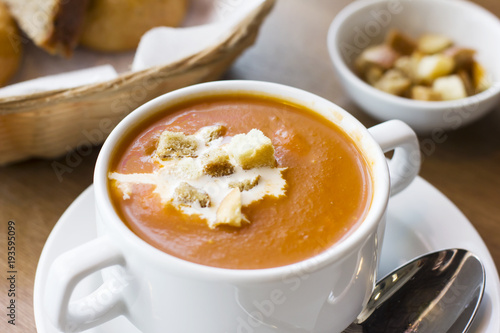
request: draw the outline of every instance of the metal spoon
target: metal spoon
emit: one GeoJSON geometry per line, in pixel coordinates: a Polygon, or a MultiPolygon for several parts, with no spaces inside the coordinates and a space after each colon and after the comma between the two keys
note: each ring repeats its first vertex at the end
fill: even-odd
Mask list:
{"type": "Polygon", "coordinates": [[[342,333],[450,333],[467,332],[479,307],[484,291],[485,281],[485,273],[483,265],[476,256],[465,250],[457,249],[450,249],[424,255],[397,269],[378,282],[366,307],[354,322],[342,333]]]}

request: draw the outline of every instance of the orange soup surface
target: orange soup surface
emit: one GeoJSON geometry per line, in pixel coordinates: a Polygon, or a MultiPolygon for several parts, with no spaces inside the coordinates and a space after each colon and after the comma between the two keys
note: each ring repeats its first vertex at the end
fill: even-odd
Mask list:
{"type": "Polygon", "coordinates": [[[362,221],[371,203],[371,178],[366,162],[353,141],[335,125],[306,109],[276,100],[257,96],[243,95],[229,95],[190,101],[164,111],[162,115],[138,125],[135,131],[123,140],[115,151],[110,171],[123,174],[150,173],[159,167],[153,160],[159,137],[164,130],[193,134],[202,127],[218,124],[225,125],[229,137],[258,128],[270,139],[275,148],[275,157],[279,168],[288,168],[282,173],[286,183],[286,195],[278,198],[267,196],[240,209],[249,221],[238,227],[222,225],[212,229],[198,215],[186,215],[170,204],[162,204],[158,195],[154,193],[155,185],[135,184],[129,198],[124,199],[123,193],[113,181],[109,181],[109,190],[116,211],[131,230],[149,244],[169,254],[188,261],[210,266],[237,269],[254,269],[276,267],[298,262],[321,253],[344,237],[362,221]]]}

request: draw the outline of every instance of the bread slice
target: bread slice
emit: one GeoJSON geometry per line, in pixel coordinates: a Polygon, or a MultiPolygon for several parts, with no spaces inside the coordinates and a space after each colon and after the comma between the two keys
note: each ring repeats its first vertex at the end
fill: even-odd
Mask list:
{"type": "Polygon", "coordinates": [[[17,36],[19,32],[16,23],[9,12],[9,11],[5,4],[0,3],[0,81],[0,87],[5,85],[15,74],[17,71],[21,62],[22,54],[22,43],[17,41],[13,36],[17,36]]]}
{"type": "Polygon", "coordinates": [[[79,39],[83,25],[85,13],[87,8],[88,0],[0,0],[8,5],[13,16],[21,28],[34,42],[37,45],[52,54],[58,54],[66,56],[70,56],[79,39]]]}
{"type": "Polygon", "coordinates": [[[80,42],[82,45],[91,49],[103,52],[121,52],[136,49],[143,34],[154,27],[163,26],[167,26],[176,27],[180,25],[186,15],[188,7],[188,0],[92,0],[88,8],[80,42]]]}

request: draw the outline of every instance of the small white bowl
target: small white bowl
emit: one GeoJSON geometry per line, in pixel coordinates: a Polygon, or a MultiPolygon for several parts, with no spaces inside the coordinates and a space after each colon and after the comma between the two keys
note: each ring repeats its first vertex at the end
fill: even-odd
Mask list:
{"type": "Polygon", "coordinates": [[[330,27],[327,40],[329,52],[335,69],[343,85],[350,96],[361,108],[379,120],[399,119],[409,124],[416,132],[427,133],[459,128],[480,118],[493,108],[500,100],[500,19],[481,7],[468,1],[457,0],[358,0],[345,7],[335,18],[330,27]],[[424,33],[436,33],[448,36],[458,45],[477,50],[476,60],[485,67],[493,82],[492,87],[482,93],[459,100],[434,102],[418,101],[391,95],[374,88],[362,80],[353,72],[352,67],[355,59],[366,47],[382,43],[387,33],[392,27],[416,38],[424,33]]]}

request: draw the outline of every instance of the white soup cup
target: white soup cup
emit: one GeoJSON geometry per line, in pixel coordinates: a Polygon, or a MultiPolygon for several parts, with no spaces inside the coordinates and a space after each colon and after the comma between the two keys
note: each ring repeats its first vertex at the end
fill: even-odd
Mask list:
{"type": "Polygon", "coordinates": [[[99,325],[119,315],[124,315],[141,331],[151,333],[170,332],[181,333],[251,333],[338,332],[347,327],[362,310],[373,290],[385,223],[385,215],[389,197],[405,188],[417,175],[420,165],[419,145],[414,132],[401,121],[390,121],[367,129],[350,114],[331,102],[305,91],[277,84],[253,81],[220,81],[187,87],[156,98],[135,110],[114,129],[103,146],[96,164],[94,183],[98,238],[61,255],[52,265],[46,285],[46,312],[54,325],[65,332],[77,332],[99,325]],[[264,269],[244,270],[216,268],[185,261],[158,250],[134,234],[122,221],[113,208],[107,186],[109,169],[117,144],[135,128],[172,105],[193,98],[237,93],[252,94],[271,97],[303,106],[336,124],[352,138],[366,160],[371,176],[373,198],[365,218],[343,239],[317,256],[286,266],[264,269]],[[95,292],[78,301],[71,298],[74,289],[82,279],[97,271],[102,271],[104,282],[95,292]],[[383,152],[395,150],[392,160],[387,161],[383,152]]]}

